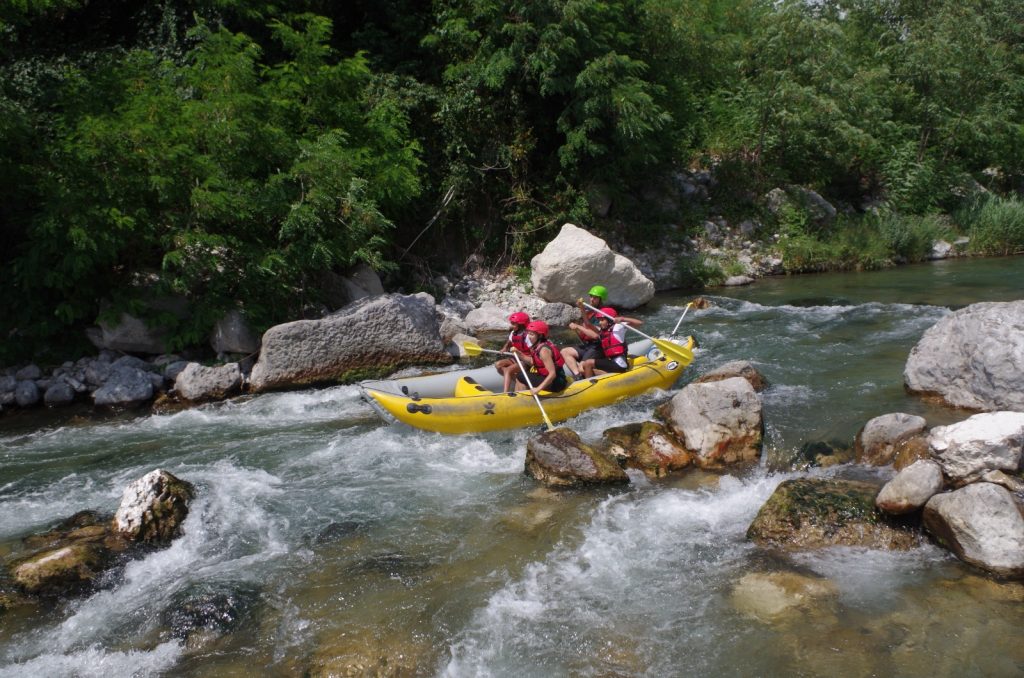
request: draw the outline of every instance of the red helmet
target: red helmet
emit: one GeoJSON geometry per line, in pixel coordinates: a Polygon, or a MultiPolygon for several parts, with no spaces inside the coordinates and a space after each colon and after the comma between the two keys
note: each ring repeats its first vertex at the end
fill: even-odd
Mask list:
{"type": "Polygon", "coordinates": [[[512,313],[509,317],[509,321],[514,324],[525,324],[529,323],[530,319],[528,314],[520,311],[512,313]]]}
{"type": "Polygon", "coordinates": [[[547,323],[541,320],[534,320],[529,323],[526,328],[529,331],[535,332],[541,335],[547,336],[549,331],[549,327],[547,323]]]}
{"type": "Polygon", "coordinates": [[[611,307],[605,307],[600,309],[600,311],[603,315],[600,317],[605,317],[607,316],[613,319],[617,317],[618,315],[617,311],[611,307]]]}

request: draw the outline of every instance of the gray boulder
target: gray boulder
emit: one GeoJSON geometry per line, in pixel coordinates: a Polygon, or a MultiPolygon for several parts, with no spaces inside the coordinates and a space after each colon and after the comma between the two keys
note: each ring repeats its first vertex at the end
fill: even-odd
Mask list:
{"type": "Polygon", "coordinates": [[[560,487],[605,483],[629,483],[629,478],[613,457],[603,450],[583,443],[575,432],[567,428],[559,428],[533,436],[528,442],[525,467],[526,474],[549,486],[560,487]]]}
{"type": "Polygon", "coordinates": [[[977,303],[950,314],[928,329],[911,351],[904,369],[904,381],[908,391],[940,397],[950,405],[983,411],[1006,410],[1024,411],[1024,301],[977,303]]]}
{"type": "Polygon", "coordinates": [[[0,393],[13,393],[16,387],[17,381],[18,381],[16,377],[12,375],[0,375],[0,393]]]}
{"type": "Polygon", "coordinates": [[[718,367],[703,374],[691,383],[708,383],[736,377],[741,377],[747,380],[756,392],[760,393],[767,388],[768,382],[751,362],[743,360],[738,360],[725,363],[718,367]]]}
{"type": "Polygon", "coordinates": [[[513,311],[502,308],[490,303],[485,304],[469,312],[464,318],[464,322],[470,334],[476,334],[481,332],[505,330],[509,328],[509,316],[513,311]]]}
{"type": "Polygon", "coordinates": [[[30,407],[36,405],[40,399],[40,391],[36,383],[30,380],[23,380],[17,382],[14,393],[14,400],[19,407],[30,407]]]}
{"type": "Polygon", "coordinates": [[[940,464],[946,477],[956,486],[980,479],[989,470],[1016,472],[1021,466],[1024,443],[1024,412],[995,412],[975,415],[961,422],[947,426],[933,428],[928,440],[931,457],[940,464]]]}
{"type": "Polygon", "coordinates": [[[577,308],[569,304],[558,302],[546,303],[533,317],[547,322],[551,328],[563,327],[567,327],[569,323],[578,320],[579,312],[577,308]]]}
{"type": "Polygon", "coordinates": [[[893,463],[899,451],[912,439],[922,437],[927,429],[926,420],[922,417],[904,413],[890,413],[870,419],[855,437],[854,447],[856,460],[860,463],[878,466],[885,466],[893,463]]]}
{"type": "Polygon", "coordinates": [[[602,284],[610,291],[606,302],[618,308],[629,309],[643,305],[655,295],[654,283],[640,272],[634,263],[623,256],[612,251],[605,241],[574,225],[566,223],[562,228],[558,236],[531,260],[531,282],[535,293],[547,301],[573,304],[578,299],[585,296],[591,285],[602,284]]]}
{"type": "Polygon", "coordinates": [[[34,364],[30,364],[18,370],[14,375],[17,380],[36,380],[42,378],[42,372],[41,368],[34,364]]]}
{"type": "Polygon", "coordinates": [[[62,380],[58,380],[47,389],[44,394],[43,399],[46,404],[52,406],[57,406],[69,404],[75,399],[75,391],[70,384],[62,380]]]}
{"type": "Polygon", "coordinates": [[[175,389],[180,397],[193,402],[224,398],[237,392],[240,388],[242,381],[242,376],[238,363],[229,363],[224,365],[211,367],[204,366],[198,363],[192,362],[176,375],[175,382],[175,389]]]}
{"type": "Polygon", "coordinates": [[[1016,577],[1024,576],[1024,521],[1020,507],[1006,489],[988,482],[978,482],[952,492],[937,494],[929,500],[925,507],[923,517],[925,528],[941,543],[963,560],[998,575],[1016,577]]]}
{"type": "MultiPolygon", "coordinates": [[[[88,332],[87,336],[97,348],[130,353],[161,354],[166,352],[167,332],[162,328],[151,326],[144,320],[127,313],[122,313],[115,324],[104,320],[99,321],[99,332],[88,332]]],[[[152,310],[164,313],[170,313],[180,318],[188,317],[188,301],[182,297],[165,297],[151,300],[148,304],[152,310]]]]}
{"type": "Polygon", "coordinates": [[[95,406],[128,406],[151,400],[154,394],[154,388],[149,372],[125,364],[112,368],[104,384],[95,390],[92,395],[95,406]]]}
{"type": "Polygon", "coordinates": [[[261,353],[250,377],[251,389],[256,392],[327,382],[352,380],[376,374],[385,374],[407,364],[448,364],[453,360],[441,340],[433,299],[429,294],[409,295],[389,294],[362,299],[334,314],[318,320],[301,320],[272,327],[263,336],[261,353]]]}
{"type": "Polygon", "coordinates": [[[657,413],[694,456],[698,466],[712,468],[758,460],[761,453],[763,434],[762,406],[759,397],[748,380],[739,376],[719,381],[687,385],[668,402],[660,407],[657,413]]]}
{"type": "Polygon", "coordinates": [[[910,513],[923,507],[930,498],[942,490],[943,478],[941,467],[935,462],[930,460],[919,460],[902,470],[882,488],[875,500],[876,506],[884,512],[896,515],[910,513]]]}
{"type": "Polygon", "coordinates": [[[251,354],[259,350],[259,337],[255,334],[241,310],[233,309],[225,314],[216,324],[211,334],[210,345],[216,353],[232,353],[251,354]]]}

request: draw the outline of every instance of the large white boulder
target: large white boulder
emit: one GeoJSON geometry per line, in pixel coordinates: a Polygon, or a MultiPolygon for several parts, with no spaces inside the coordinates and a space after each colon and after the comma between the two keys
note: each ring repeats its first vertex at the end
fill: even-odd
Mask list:
{"type": "Polygon", "coordinates": [[[557,236],[531,262],[531,281],[535,294],[550,302],[574,303],[578,298],[585,298],[588,290],[595,284],[605,285],[609,292],[609,298],[604,301],[615,307],[626,309],[635,308],[649,301],[655,294],[655,284],[644,275],[634,263],[625,257],[612,251],[605,241],[570,223],[565,223],[557,236]]]}
{"type": "Polygon", "coordinates": [[[930,455],[940,464],[945,475],[953,484],[959,485],[980,479],[987,471],[996,470],[1015,472],[1020,468],[1024,443],[1024,412],[995,412],[979,414],[952,425],[933,428],[928,439],[930,455]]]}
{"type": "Polygon", "coordinates": [[[911,351],[904,369],[904,381],[908,390],[928,395],[937,395],[951,405],[983,411],[1006,410],[1024,411],[1024,300],[1011,302],[990,302],[974,304],[950,314],[928,329],[911,351]]]}

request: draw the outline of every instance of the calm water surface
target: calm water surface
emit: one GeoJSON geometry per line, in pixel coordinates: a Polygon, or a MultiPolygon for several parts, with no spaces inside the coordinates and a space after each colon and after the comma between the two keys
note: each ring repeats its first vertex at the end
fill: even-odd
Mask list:
{"type": "MultiPolygon", "coordinates": [[[[532,431],[449,437],[381,424],[351,386],[263,396],[166,415],[39,425],[15,416],[0,421],[0,556],[14,551],[20,538],[84,508],[113,512],[127,483],[158,466],[194,483],[199,490],[183,536],[169,548],[134,562],[89,597],[42,608],[18,609],[0,616],[0,676],[188,676],[329,674],[361,666],[367,674],[469,676],[1021,675],[1024,671],[1024,587],[981,579],[939,549],[927,546],[904,554],[841,548],[790,557],[764,552],[745,541],[746,527],[780,481],[790,477],[859,473],[882,481],[888,470],[788,470],[805,441],[850,442],[867,418],[894,411],[918,413],[937,426],[965,416],[903,394],[902,371],[908,352],[929,325],[967,303],[1024,299],[1024,258],[942,262],[873,273],[782,278],[710,295],[715,307],[687,314],[683,328],[701,341],[697,359],[680,384],[730,359],[751,359],[772,384],[763,395],[767,437],[766,464],[740,475],[693,474],[654,484],[636,476],[626,489],[554,493],[522,476],[525,443],[532,431]],[[768,623],[742,615],[731,602],[735,584],[745,573],[782,570],[826,577],[837,593],[801,612],[768,623]]],[[[670,394],[657,392],[567,422],[585,438],[597,438],[606,427],[642,420],[670,394]]],[[[670,332],[689,297],[663,295],[645,310],[645,330],[670,332]]]]}

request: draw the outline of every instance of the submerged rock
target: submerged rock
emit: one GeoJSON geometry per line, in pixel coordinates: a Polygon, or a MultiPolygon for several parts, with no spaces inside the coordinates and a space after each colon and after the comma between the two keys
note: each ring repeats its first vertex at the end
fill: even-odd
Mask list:
{"type": "Polygon", "coordinates": [[[730,597],[733,607],[742,614],[764,621],[774,621],[788,615],[804,615],[833,600],[838,596],[838,589],[831,581],[822,578],[812,577],[791,572],[746,573],[734,586],[730,597]]]}
{"type": "Polygon", "coordinates": [[[705,372],[691,383],[706,383],[719,381],[734,377],[741,377],[747,380],[756,392],[760,393],[768,387],[769,383],[753,364],[745,360],[737,360],[728,362],[710,371],[705,372]]]}
{"type": "Polygon", "coordinates": [[[524,472],[535,479],[548,485],[565,487],[585,484],[606,483],[629,483],[629,478],[616,461],[608,454],[583,442],[575,432],[567,428],[558,428],[532,437],[528,442],[524,472]]]}
{"type": "Polygon", "coordinates": [[[909,549],[919,544],[919,537],[913,530],[890,522],[875,508],[876,487],[867,483],[853,481],[804,478],[785,481],[780,484],[768,501],[764,504],[747,530],[747,538],[763,546],[773,546],[791,550],[802,550],[833,546],[858,546],[883,549],[909,549]]]}
{"type": "Polygon", "coordinates": [[[110,559],[110,552],[100,545],[93,543],[78,543],[36,553],[14,565],[12,569],[13,579],[28,594],[55,594],[77,589],[93,581],[106,567],[110,559]]]}

